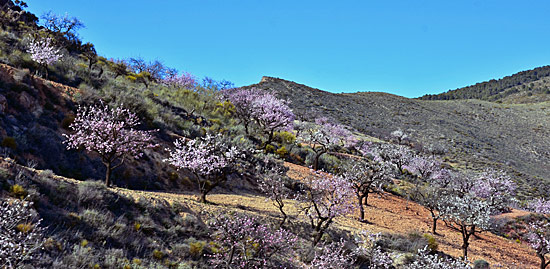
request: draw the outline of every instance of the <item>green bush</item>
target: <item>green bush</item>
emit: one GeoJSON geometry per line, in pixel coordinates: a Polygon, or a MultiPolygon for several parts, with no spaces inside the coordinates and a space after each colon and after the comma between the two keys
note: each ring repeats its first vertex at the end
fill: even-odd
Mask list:
{"type": "Polygon", "coordinates": [[[17,185],[12,185],[10,188],[10,194],[15,197],[20,199],[24,199],[27,195],[28,194],[26,190],[21,186],[16,184],[17,185]]]}
{"type": "Polygon", "coordinates": [[[427,245],[431,252],[434,253],[438,250],[438,242],[437,244],[436,239],[430,234],[426,233],[422,236],[427,240],[428,244],[427,245]]]}
{"type": "Polygon", "coordinates": [[[285,158],[285,157],[288,153],[288,152],[285,147],[286,146],[284,146],[280,147],[278,150],[277,148],[276,154],[279,155],[280,158],[285,158]]]}
{"type": "Polygon", "coordinates": [[[194,258],[199,258],[203,253],[206,242],[204,241],[195,241],[189,243],[189,254],[194,258]]]}

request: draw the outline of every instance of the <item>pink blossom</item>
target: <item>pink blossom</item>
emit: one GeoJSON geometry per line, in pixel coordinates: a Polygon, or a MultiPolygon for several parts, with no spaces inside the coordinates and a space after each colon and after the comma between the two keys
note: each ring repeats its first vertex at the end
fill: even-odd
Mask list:
{"type": "Polygon", "coordinates": [[[112,109],[101,101],[99,104],[87,107],[79,107],[74,122],[68,127],[74,132],[70,135],[64,134],[67,139],[63,143],[67,144],[67,149],[76,149],[83,147],[88,151],[98,153],[104,163],[107,167],[106,184],[110,185],[110,176],[111,170],[121,165],[125,156],[130,156],[136,159],[140,158],[143,154],[143,149],[153,148],[159,145],[153,143],[153,133],[158,130],[148,131],[136,130],[135,127],[139,125],[139,120],[136,114],[120,106],[112,109]],[[112,166],[117,159],[121,161],[118,165],[112,166]]]}

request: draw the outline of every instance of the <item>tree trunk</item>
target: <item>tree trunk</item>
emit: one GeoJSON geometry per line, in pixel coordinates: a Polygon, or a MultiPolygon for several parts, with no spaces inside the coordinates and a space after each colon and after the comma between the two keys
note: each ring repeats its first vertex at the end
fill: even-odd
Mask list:
{"type": "Polygon", "coordinates": [[[435,235],[437,235],[436,229],[437,227],[437,218],[433,218],[432,216],[433,222],[432,229],[432,233],[435,235]]]}
{"type": "Polygon", "coordinates": [[[201,203],[207,203],[206,197],[207,193],[206,191],[201,191],[200,200],[201,203]]]}
{"type": "Polygon", "coordinates": [[[324,221],[323,220],[319,220],[319,222],[316,226],[314,230],[315,234],[314,239],[312,243],[312,246],[315,247],[321,239],[324,232],[323,228],[322,230],[322,225],[324,221]]]}
{"type": "Polygon", "coordinates": [[[250,135],[249,129],[249,125],[248,121],[244,120],[246,121],[243,121],[243,124],[245,128],[245,132],[247,136],[250,135]]]}
{"type": "Polygon", "coordinates": [[[547,265],[546,261],[545,260],[545,256],[539,252],[537,252],[537,256],[539,257],[540,261],[540,269],[545,269],[547,265]]]}
{"type": "Polygon", "coordinates": [[[468,249],[469,243],[466,241],[465,241],[462,246],[463,252],[463,257],[465,261],[467,259],[468,249]]]}
{"type": "Polygon", "coordinates": [[[475,232],[475,226],[470,227],[470,231],[468,231],[468,227],[461,227],[463,239],[463,243],[462,247],[463,251],[463,257],[465,261],[467,258],[469,243],[469,239],[471,235],[475,232]]]}
{"type": "Polygon", "coordinates": [[[363,198],[362,196],[358,194],[358,202],[360,213],[360,220],[363,221],[364,221],[364,215],[365,217],[363,202],[363,198]]]}
{"type": "Polygon", "coordinates": [[[111,175],[112,171],[111,162],[107,162],[106,164],[105,162],[106,168],[105,186],[110,187],[111,181],[111,175]]]}
{"type": "Polygon", "coordinates": [[[287,215],[286,214],[283,210],[281,206],[280,210],[281,214],[282,212],[283,218],[280,223],[279,228],[282,228],[287,219],[287,215]]]}
{"type": "Polygon", "coordinates": [[[319,160],[322,154],[324,154],[324,152],[320,152],[318,153],[317,153],[314,160],[314,164],[313,168],[316,172],[319,168],[319,160]]]}

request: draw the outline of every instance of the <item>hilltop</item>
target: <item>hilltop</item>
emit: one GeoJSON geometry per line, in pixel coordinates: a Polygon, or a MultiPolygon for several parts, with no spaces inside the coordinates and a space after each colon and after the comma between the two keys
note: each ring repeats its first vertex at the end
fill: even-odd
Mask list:
{"type": "Polygon", "coordinates": [[[530,70],[519,72],[515,74],[498,79],[493,79],[489,81],[478,83],[474,85],[445,92],[440,94],[430,95],[425,95],[419,98],[422,100],[455,100],[474,99],[504,103],[534,103],[548,101],[550,100],[550,66],[544,66],[530,70]]]}

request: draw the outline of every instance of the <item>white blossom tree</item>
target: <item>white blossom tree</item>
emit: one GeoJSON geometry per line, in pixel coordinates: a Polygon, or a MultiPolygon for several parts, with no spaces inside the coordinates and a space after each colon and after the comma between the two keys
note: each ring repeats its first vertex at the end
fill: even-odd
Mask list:
{"type": "Polygon", "coordinates": [[[411,264],[406,266],[405,268],[410,269],[472,269],[472,266],[467,261],[442,257],[437,254],[431,254],[427,247],[419,250],[416,257],[415,261],[411,264]]]}
{"type": "Polygon", "coordinates": [[[370,193],[378,193],[382,191],[383,185],[391,182],[392,171],[383,163],[366,159],[362,160],[350,159],[343,165],[342,170],[341,177],[351,183],[354,192],[357,198],[356,198],[359,210],[359,216],[361,221],[365,221],[365,213],[364,206],[368,204],[368,197],[370,193]]]}
{"type": "Polygon", "coordinates": [[[43,234],[44,228],[40,227],[41,221],[32,208],[32,202],[16,200],[2,200],[0,203],[0,268],[18,268],[21,263],[36,257],[42,247],[43,241],[43,234]]]}
{"type": "Polygon", "coordinates": [[[442,217],[448,226],[462,235],[463,243],[461,247],[463,251],[463,256],[466,260],[468,254],[469,240],[471,236],[484,230],[490,228],[490,217],[493,210],[487,202],[471,194],[466,194],[462,196],[452,195],[446,196],[446,199],[440,209],[442,212],[442,217]]]}
{"type": "Polygon", "coordinates": [[[30,41],[28,45],[27,52],[30,53],[32,60],[39,64],[39,67],[43,69],[46,73],[46,78],[48,74],[47,67],[61,59],[62,57],[61,49],[55,46],[52,38],[38,38],[30,41]]]}

